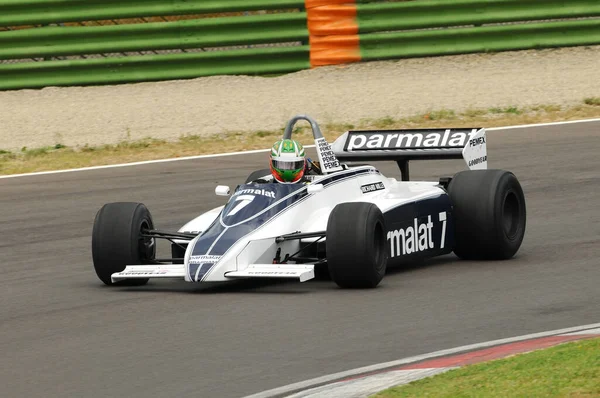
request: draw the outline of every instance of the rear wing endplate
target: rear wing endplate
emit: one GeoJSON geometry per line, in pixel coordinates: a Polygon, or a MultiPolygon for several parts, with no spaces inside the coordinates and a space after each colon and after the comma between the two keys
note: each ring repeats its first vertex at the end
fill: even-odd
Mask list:
{"type": "Polygon", "coordinates": [[[487,159],[486,132],[484,128],[447,128],[445,129],[417,129],[395,130],[355,130],[346,132],[332,143],[332,149],[336,157],[341,161],[375,161],[392,160],[398,162],[403,174],[403,179],[408,180],[408,160],[457,159],[463,158],[470,169],[487,169],[487,159]]]}

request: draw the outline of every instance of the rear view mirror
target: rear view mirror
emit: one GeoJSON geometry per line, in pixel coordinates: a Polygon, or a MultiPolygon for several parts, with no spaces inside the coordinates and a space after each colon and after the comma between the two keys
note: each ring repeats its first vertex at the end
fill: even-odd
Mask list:
{"type": "Polygon", "coordinates": [[[215,189],[215,194],[218,196],[229,196],[230,192],[230,190],[229,186],[222,185],[218,185],[215,189]]]}
{"type": "Polygon", "coordinates": [[[312,184],[307,186],[307,191],[309,194],[314,193],[320,192],[320,191],[324,190],[324,186],[321,184],[312,184]]]}

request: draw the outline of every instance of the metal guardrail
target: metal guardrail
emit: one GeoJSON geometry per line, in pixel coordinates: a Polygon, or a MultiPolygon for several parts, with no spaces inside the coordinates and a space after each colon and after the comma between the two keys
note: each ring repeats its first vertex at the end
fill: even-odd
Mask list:
{"type": "Polygon", "coordinates": [[[194,14],[223,13],[242,11],[302,8],[305,3],[301,0],[125,0],[0,0],[0,26],[33,25],[109,19],[119,19],[141,17],[194,14]]]}
{"type": "Polygon", "coordinates": [[[198,19],[166,23],[162,22],[124,25],[73,27],[50,27],[34,29],[24,29],[0,33],[0,59],[33,58],[49,56],[58,56],[177,49],[235,46],[255,44],[294,42],[308,41],[308,31],[306,25],[306,16],[304,12],[250,16],[198,19]]]}
{"type": "Polygon", "coordinates": [[[290,47],[262,48],[250,50],[215,51],[177,54],[140,56],[61,61],[33,62],[18,64],[10,64],[0,65],[0,90],[62,86],[109,84],[195,78],[204,76],[236,74],[274,74],[287,73],[309,68],[309,46],[304,46],[290,47]]]}
{"type": "Polygon", "coordinates": [[[490,52],[544,48],[600,44],[600,19],[580,20],[561,22],[537,23],[453,29],[434,30],[415,32],[374,33],[362,36],[360,43],[361,61],[367,61],[402,58],[474,53],[479,52],[490,52]]]}
{"type": "Polygon", "coordinates": [[[399,1],[345,0],[0,0],[0,26],[30,25],[159,16],[186,15],[282,10],[273,14],[192,19],[182,21],[100,26],[48,26],[0,32],[0,90],[43,87],[53,85],[89,85],[190,78],[224,74],[280,74],[322,65],[395,58],[600,44],[600,0],[423,0],[399,1]],[[45,59],[39,62],[20,62],[24,59],[45,59]],[[60,56],[79,59],[51,60],[60,56]],[[129,56],[131,52],[155,54],[129,56]]]}
{"type": "Polygon", "coordinates": [[[600,1],[596,0],[486,0],[436,0],[434,1],[419,1],[361,4],[357,4],[357,23],[360,34],[374,32],[447,27],[471,25],[479,26],[487,24],[549,20],[556,19],[591,17],[600,16],[600,1]]]}

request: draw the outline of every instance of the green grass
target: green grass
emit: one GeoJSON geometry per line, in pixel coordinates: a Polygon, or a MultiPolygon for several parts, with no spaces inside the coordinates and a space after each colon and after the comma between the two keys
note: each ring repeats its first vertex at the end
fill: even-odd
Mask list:
{"type": "MultiPolygon", "coordinates": [[[[281,138],[283,132],[283,128],[272,131],[234,132],[210,136],[186,135],[173,142],[149,137],[141,140],[132,141],[128,140],[110,145],[70,147],[62,144],[62,136],[56,135],[56,145],[39,148],[26,148],[16,151],[0,148],[0,174],[12,174],[84,167],[207,154],[269,148],[276,140],[281,138]]],[[[432,110],[407,117],[398,117],[388,116],[377,119],[364,119],[354,123],[322,123],[321,128],[326,138],[331,142],[347,130],[362,129],[429,128],[444,127],[490,127],[592,118],[600,117],[600,98],[585,98],[580,105],[565,107],[551,104],[520,108],[513,106],[484,109],[473,108],[460,112],[449,109],[432,110]]],[[[307,125],[297,125],[294,130],[294,138],[305,144],[313,144],[312,136],[307,125]]]]}
{"type": "Polygon", "coordinates": [[[354,130],[356,127],[356,125],[349,123],[328,123],[321,127],[323,129],[327,131],[343,131],[354,130]]]}
{"type": "Polygon", "coordinates": [[[586,98],[584,99],[584,103],[587,105],[596,106],[600,106],[600,97],[589,97],[591,98],[586,98]]]}
{"type": "MultiPolygon", "coordinates": [[[[447,109],[444,109],[436,111],[434,110],[422,115],[423,119],[435,121],[436,120],[453,120],[457,119],[457,115],[456,115],[455,111],[447,109]]],[[[467,116],[466,114],[462,114],[462,116],[467,116]]],[[[485,112],[481,114],[485,114],[485,112]]]]}
{"type": "Polygon", "coordinates": [[[467,117],[472,118],[474,118],[480,117],[486,115],[487,111],[483,109],[471,108],[469,109],[462,113],[467,117]]]}
{"type": "Polygon", "coordinates": [[[562,110],[562,107],[559,105],[550,104],[552,105],[539,105],[533,106],[529,109],[534,112],[545,112],[549,113],[554,112],[558,112],[562,110]]]}
{"type": "Polygon", "coordinates": [[[386,116],[386,117],[379,119],[378,119],[376,123],[379,128],[383,128],[390,127],[397,123],[397,121],[393,118],[389,116],[386,116]]]}
{"type": "Polygon", "coordinates": [[[509,107],[500,108],[496,107],[492,108],[489,109],[489,112],[495,114],[512,114],[519,115],[525,112],[526,110],[518,108],[519,107],[513,106],[507,106],[509,107]]]}
{"type": "Polygon", "coordinates": [[[468,366],[447,372],[440,375],[389,389],[372,396],[378,398],[425,397],[600,397],[600,339],[579,341],[494,361],[468,366]]]}

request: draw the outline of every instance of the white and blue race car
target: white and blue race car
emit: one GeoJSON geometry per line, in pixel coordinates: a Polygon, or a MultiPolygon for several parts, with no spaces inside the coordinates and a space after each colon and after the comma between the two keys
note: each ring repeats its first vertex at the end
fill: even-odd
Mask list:
{"type": "Polygon", "coordinates": [[[282,184],[274,182],[269,170],[259,170],[253,173],[231,193],[228,186],[216,186],[215,194],[230,197],[224,205],[201,214],[178,230],[172,232],[155,229],[151,214],[144,204],[124,202],[106,204],[97,213],[93,227],[92,246],[93,263],[97,276],[107,285],[142,285],[152,278],[176,278],[191,282],[219,282],[245,278],[294,278],[302,282],[315,277],[315,269],[325,270],[337,285],[344,288],[372,288],[377,286],[385,275],[387,268],[453,252],[462,259],[502,260],[513,257],[520,247],[525,233],[526,209],[523,191],[518,180],[511,172],[487,169],[486,133],[484,128],[348,131],[329,146],[317,123],[309,116],[299,115],[288,121],[283,138],[290,138],[295,124],[301,120],[308,121],[312,128],[319,165],[303,184],[282,184]],[[464,158],[469,169],[433,182],[409,181],[409,160],[464,158]],[[374,166],[355,163],[390,159],[398,163],[402,177],[400,181],[385,176],[374,166]],[[156,258],[156,238],[171,241],[171,258],[156,258]]]}

